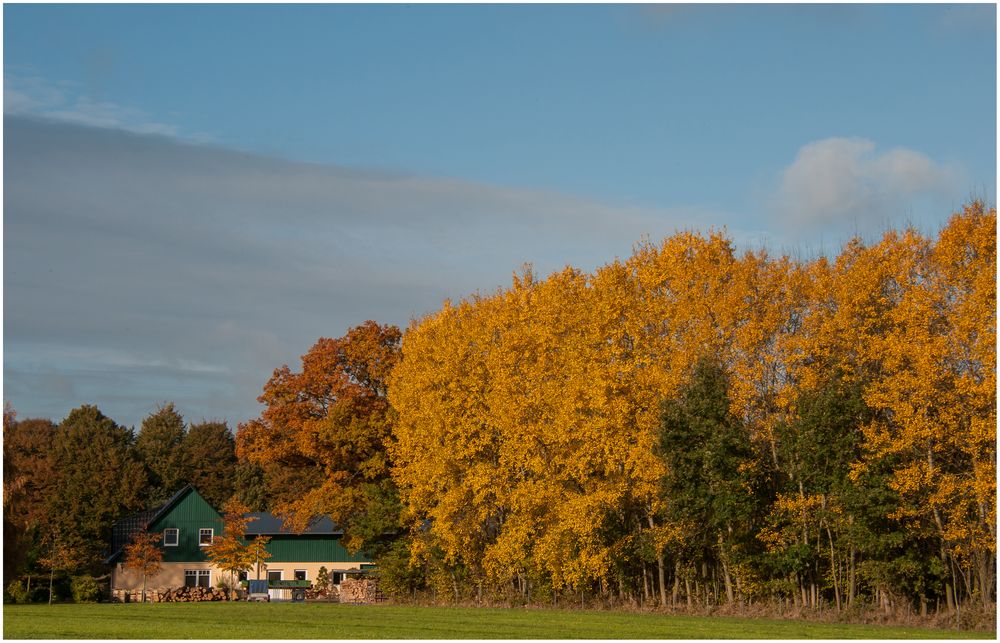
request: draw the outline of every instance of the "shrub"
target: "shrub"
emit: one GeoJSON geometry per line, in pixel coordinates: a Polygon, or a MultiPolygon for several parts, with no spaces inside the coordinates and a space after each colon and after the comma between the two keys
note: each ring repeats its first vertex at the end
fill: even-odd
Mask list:
{"type": "MultiPolygon", "coordinates": [[[[387,551],[378,558],[378,578],[380,588],[388,595],[398,599],[410,597],[415,591],[423,586],[424,577],[422,568],[411,565],[409,550],[410,540],[402,539],[392,544],[387,551]]],[[[439,585],[438,590],[444,592],[451,592],[451,586],[450,579],[445,577],[443,586],[439,585]]]]}
{"type": "Polygon", "coordinates": [[[94,578],[89,575],[82,575],[73,578],[71,584],[71,592],[74,602],[79,603],[84,603],[97,602],[100,596],[100,587],[94,578]]]}
{"type": "Polygon", "coordinates": [[[30,600],[30,593],[25,583],[21,581],[13,581],[6,587],[6,593],[14,602],[19,604],[28,603],[30,600]]]}
{"type": "Polygon", "coordinates": [[[331,588],[331,579],[328,571],[325,566],[321,566],[318,571],[314,584],[314,590],[321,595],[325,595],[329,593],[331,588]]]}

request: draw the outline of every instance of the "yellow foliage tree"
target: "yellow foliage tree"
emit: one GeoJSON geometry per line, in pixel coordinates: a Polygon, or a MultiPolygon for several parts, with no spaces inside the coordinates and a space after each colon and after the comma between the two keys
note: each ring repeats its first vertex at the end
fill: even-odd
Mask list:
{"type": "Polygon", "coordinates": [[[146,602],[146,590],[147,578],[158,573],[162,567],[163,557],[163,551],[159,546],[163,535],[159,533],[141,531],[135,535],[130,543],[126,546],[123,564],[125,568],[135,570],[141,573],[143,577],[142,594],[142,602],[146,602]]]}

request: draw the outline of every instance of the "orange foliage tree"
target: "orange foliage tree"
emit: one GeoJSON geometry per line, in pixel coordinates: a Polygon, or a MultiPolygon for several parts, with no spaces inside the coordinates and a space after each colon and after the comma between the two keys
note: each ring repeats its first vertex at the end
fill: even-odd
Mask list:
{"type": "Polygon", "coordinates": [[[337,339],[321,338],[302,358],[302,372],[293,372],[287,365],[275,370],[258,401],[267,406],[259,418],[238,426],[237,447],[239,456],[263,467],[266,472],[291,473],[296,477],[282,479],[269,475],[273,493],[278,499],[277,511],[288,515],[291,526],[302,530],[315,516],[328,515],[345,529],[345,543],[355,550],[395,523],[392,511],[383,505],[392,505],[395,494],[388,477],[388,465],[384,444],[390,433],[389,405],[386,396],[388,374],[399,359],[400,331],[394,326],[369,321],[337,339]]]}
{"type": "Polygon", "coordinates": [[[147,578],[158,573],[162,567],[163,557],[163,551],[159,545],[162,539],[162,534],[153,532],[141,531],[134,535],[132,541],[126,546],[123,564],[125,568],[135,570],[142,573],[143,580],[142,589],[142,602],[146,602],[146,590],[147,578]]]}
{"type": "Polygon", "coordinates": [[[247,526],[253,519],[247,515],[249,509],[238,500],[233,498],[226,502],[223,508],[223,533],[214,538],[212,542],[206,549],[206,553],[209,558],[219,569],[229,572],[230,576],[229,586],[232,590],[235,585],[234,575],[250,569],[254,563],[245,540],[247,526]]]}

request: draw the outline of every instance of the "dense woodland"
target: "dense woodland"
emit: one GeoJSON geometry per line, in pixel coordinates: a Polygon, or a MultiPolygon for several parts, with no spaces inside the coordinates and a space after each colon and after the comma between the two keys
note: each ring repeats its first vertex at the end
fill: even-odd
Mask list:
{"type": "Polygon", "coordinates": [[[186,424],[170,404],[158,410],[134,433],[84,405],[58,424],[4,414],[5,581],[52,568],[69,572],[93,566],[114,518],[161,501],[187,481],[218,507],[232,495],[251,508],[287,513],[300,525],[323,513],[344,526],[346,545],[375,557],[384,590],[400,598],[429,597],[437,600],[671,606],[675,609],[764,605],[786,609],[876,610],[936,615],[995,609],[996,583],[996,211],[975,202],[954,215],[934,239],[912,230],[887,232],[876,245],[853,239],[833,258],[797,260],[752,250],[739,255],[724,234],[679,233],[659,243],[639,243],[631,256],[587,273],[569,267],[541,280],[525,269],[508,288],[445,305],[405,330],[368,321],[339,339],[320,339],[303,358],[300,372],[284,366],[273,372],[260,397],[264,412],[231,435],[224,423],[186,424]]]}

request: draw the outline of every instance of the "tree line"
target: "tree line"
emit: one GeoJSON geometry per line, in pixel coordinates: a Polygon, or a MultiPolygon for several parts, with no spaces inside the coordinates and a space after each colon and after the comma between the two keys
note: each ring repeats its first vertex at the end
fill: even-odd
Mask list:
{"type": "Polygon", "coordinates": [[[388,449],[411,537],[410,557],[440,571],[440,588],[459,598],[486,588],[512,588],[535,601],[579,592],[666,604],[735,605],[777,600],[791,607],[875,605],[929,613],[996,601],[996,214],[976,202],[952,217],[934,240],[911,230],[889,232],[872,246],[853,239],[835,259],[796,261],[755,250],[738,255],[724,234],[681,233],[587,274],[570,267],[539,281],[527,270],[509,288],[450,304],[408,327],[388,396],[397,415],[388,449]]]}
{"type": "Polygon", "coordinates": [[[166,404],[145,418],[138,433],[105,416],[95,405],[84,405],[73,410],[58,424],[46,419],[19,419],[9,405],[4,411],[4,507],[4,587],[16,579],[60,574],[103,574],[101,562],[109,552],[111,528],[118,519],[135,512],[161,505],[188,482],[194,485],[208,501],[218,507],[235,494],[261,508],[265,502],[262,471],[236,459],[234,435],[224,422],[206,421],[188,425],[172,404],[166,404]]]}
{"type": "MultiPolygon", "coordinates": [[[[428,594],[440,600],[502,600],[540,603],[597,600],[681,608],[775,604],[794,609],[828,606],[952,614],[968,607],[996,604],[996,211],[976,202],[954,215],[934,239],[912,230],[889,231],[874,245],[851,240],[836,257],[798,260],[760,250],[737,253],[725,234],[685,232],[636,246],[632,255],[588,273],[569,267],[540,280],[527,268],[506,288],[450,303],[401,330],[369,321],[337,339],[322,338],[303,356],[301,372],[279,367],[263,387],[261,416],[239,426],[235,438],[237,468],[229,492],[248,504],[286,513],[301,527],[315,515],[328,515],[345,528],[345,544],[375,557],[384,589],[400,597],[428,594]]],[[[142,472],[165,494],[170,475],[137,458],[142,472]]]]}

